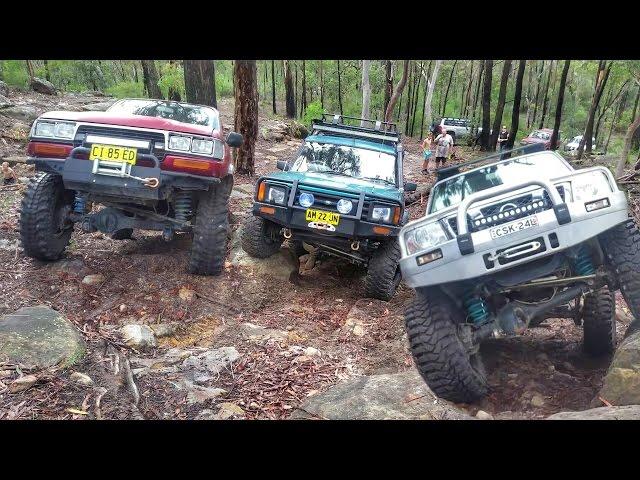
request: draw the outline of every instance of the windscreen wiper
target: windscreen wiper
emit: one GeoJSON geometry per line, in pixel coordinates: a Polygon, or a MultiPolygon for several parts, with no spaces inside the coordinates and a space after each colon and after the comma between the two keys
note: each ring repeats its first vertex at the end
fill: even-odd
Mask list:
{"type": "Polygon", "coordinates": [[[390,181],[389,180],[377,177],[358,177],[358,178],[367,180],[380,181],[390,184],[395,186],[395,183],[390,181]]]}

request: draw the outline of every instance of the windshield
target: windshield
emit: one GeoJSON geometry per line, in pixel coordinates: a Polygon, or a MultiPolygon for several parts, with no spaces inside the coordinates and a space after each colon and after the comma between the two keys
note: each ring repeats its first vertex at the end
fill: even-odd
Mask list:
{"type": "Polygon", "coordinates": [[[436,185],[432,192],[432,202],[428,213],[433,213],[445,208],[459,204],[466,196],[495,186],[516,184],[533,178],[539,179],[543,171],[546,178],[558,177],[570,172],[570,168],[553,154],[549,153],[527,157],[522,157],[503,163],[492,165],[468,172],[444,181],[436,185]]]}
{"type": "Polygon", "coordinates": [[[549,133],[540,131],[534,131],[531,135],[531,137],[540,139],[545,140],[549,140],[551,136],[549,133]]]}
{"type": "Polygon", "coordinates": [[[395,184],[395,157],[387,153],[362,148],[313,142],[306,142],[303,146],[290,171],[305,172],[311,172],[334,173],[357,178],[373,180],[395,184]]]}
{"type": "Polygon", "coordinates": [[[107,111],[113,113],[120,113],[163,118],[189,124],[207,126],[215,130],[219,129],[218,113],[213,109],[208,107],[167,101],[150,100],[140,99],[127,99],[116,102],[107,111]]]}

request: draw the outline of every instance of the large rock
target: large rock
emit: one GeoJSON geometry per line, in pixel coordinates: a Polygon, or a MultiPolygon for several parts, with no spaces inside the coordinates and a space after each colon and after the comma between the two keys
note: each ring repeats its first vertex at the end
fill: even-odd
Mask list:
{"type": "Polygon", "coordinates": [[[9,107],[13,105],[12,103],[7,97],[0,93],[0,109],[8,108],[9,107]]]}
{"type": "Polygon", "coordinates": [[[125,344],[133,348],[139,349],[143,349],[157,346],[157,342],[153,330],[148,325],[134,324],[129,324],[121,327],[121,332],[125,344]]]}
{"type": "Polygon", "coordinates": [[[289,127],[289,131],[291,136],[298,139],[302,139],[306,137],[309,133],[308,129],[305,125],[295,121],[293,121],[289,127]]]}
{"type": "Polygon", "coordinates": [[[357,420],[400,419],[404,420],[415,419],[469,419],[473,418],[446,401],[438,399],[429,389],[416,370],[412,369],[407,372],[356,378],[337,385],[322,393],[306,399],[293,413],[290,418],[295,419],[352,419],[357,420]]]}
{"type": "Polygon", "coordinates": [[[610,367],[604,379],[602,389],[598,395],[614,405],[640,405],[640,332],[636,332],[628,336],[620,345],[615,354],[610,367]]]}
{"type": "Polygon", "coordinates": [[[255,277],[269,276],[281,280],[288,280],[293,272],[297,272],[299,268],[293,257],[287,249],[282,249],[271,257],[264,259],[260,259],[251,257],[242,249],[240,240],[243,228],[242,226],[236,230],[231,239],[229,260],[232,266],[249,268],[255,277]]]}
{"type": "Polygon", "coordinates": [[[35,107],[28,105],[14,105],[0,110],[0,114],[10,118],[24,122],[30,124],[38,117],[38,113],[35,107]]]}
{"type": "Polygon", "coordinates": [[[12,314],[3,316],[0,320],[0,361],[5,361],[30,367],[43,368],[58,365],[65,367],[72,365],[82,358],[85,352],[85,345],[83,339],[72,323],[65,319],[60,313],[45,306],[24,307],[12,314]]]}
{"type": "Polygon", "coordinates": [[[640,420],[640,405],[630,405],[624,406],[601,407],[583,411],[567,412],[562,412],[549,416],[546,420],[640,420]]]}
{"type": "Polygon", "coordinates": [[[9,92],[8,86],[7,85],[4,81],[0,81],[0,95],[7,96],[8,96],[9,92]]]}
{"type": "Polygon", "coordinates": [[[43,94],[50,95],[56,95],[56,89],[54,85],[50,82],[44,79],[39,78],[35,76],[31,82],[31,88],[35,91],[43,94]]]}
{"type": "Polygon", "coordinates": [[[115,100],[111,101],[101,102],[86,104],[81,107],[82,110],[87,111],[106,111],[109,107],[115,103],[115,100]]]}

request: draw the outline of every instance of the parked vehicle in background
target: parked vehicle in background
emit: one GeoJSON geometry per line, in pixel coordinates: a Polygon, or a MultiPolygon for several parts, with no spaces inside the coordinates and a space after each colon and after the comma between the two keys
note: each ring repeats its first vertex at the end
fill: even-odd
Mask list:
{"type": "MultiPolygon", "coordinates": [[[[543,144],[545,150],[551,150],[551,138],[553,133],[553,129],[544,128],[535,130],[529,135],[521,140],[520,143],[523,146],[535,144],[543,144]]],[[[560,134],[559,133],[557,144],[559,145],[560,134]]]]}
{"type": "Polygon", "coordinates": [[[242,145],[242,135],[232,132],[224,139],[218,111],[211,107],[170,101],[147,99],[125,99],[117,102],[105,112],[52,111],[43,114],[34,122],[29,136],[28,161],[39,172],[28,186],[21,206],[20,229],[22,244],[27,255],[42,260],[55,260],[61,257],[70,240],[75,224],[79,224],[84,232],[100,231],[116,239],[130,238],[134,229],[159,230],[168,242],[176,232],[192,232],[193,238],[188,270],[192,273],[207,275],[221,273],[226,252],[228,222],[227,201],[233,185],[233,167],[229,148],[242,145]],[[98,203],[106,208],[93,209],[98,203]]]}
{"type": "MultiPolygon", "coordinates": [[[[564,147],[564,151],[570,154],[576,154],[580,143],[584,135],[579,135],[572,138],[564,147]]],[[[592,150],[596,150],[596,141],[595,137],[592,137],[592,150]]]]}
{"type": "Polygon", "coordinates": [[[390,300],[402,278],[398,264],[400,256],[397,234],[409,218],[404,203],[404,192],[416,190],[416,184],[405,183],[403,175],[404,152],[396,125],[373,120],[356,118],[324,114],[322,119],[314,120],[311,133],[304,141],[295,158],[291,162],[279,161],[278,168],[283,171],[270,174],[258,179],[252,213],[245,222],[242,233],[242,248],[254,258],[266,258],[278,252],[286,238],[296,257],[306,253],[303,242],[317,249],[320,254],[339,257],[366,268],[365,287],[366,296],[383,300],[390,300]]]}
{"type": "MultiPolygon", "coordinates": [[[[460,140],[470,138],[472,134],[472,123],[470,119],[461,118],[443,117],[441,120],[439,125],[442,132],[443,128],[453,139],[454,145],[459,143],[460,140]]],[[[475,134],[478,135],[482,132],[482,127],[478,127],[475,134]]]]}
{"type": "Polygon", "coordinates": [[[497,153],[482,159],[442,169],[429,197],[426,217],[405,224],[399,235],[402,257],[400,264],[404,281],[416,290],[416,296],[406,310],[405,319],[410,346],[417,368],[433,392],[449,401],[468,402],[482,398],[489,389],[481,361],[480,346],[484,339],[521,334],[548,318],[569,318],[583,328],[583,346],[586,353],[596,356],[611,354],[616,344],[615,290],[620,290],[634,317],[640,318],[640,232],[629,214],[626,193],[619,189],[611,172],[603,166],[575,170],[558,152],[538,151],[491,163],[486,161],[502,155],[497,153]]]}

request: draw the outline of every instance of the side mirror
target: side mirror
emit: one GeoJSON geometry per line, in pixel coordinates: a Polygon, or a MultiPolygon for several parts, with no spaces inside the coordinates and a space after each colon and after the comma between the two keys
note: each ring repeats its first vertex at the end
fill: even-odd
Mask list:
{"type": "Polygon", "coordinates": [[[287,162],[282,160],[278,160],[276,165],[277,169],[284,171],[287,171],[288,169],[288,164],[287,162]]]}
{"type": "Polygon", "coordinates": [[[242,135],[235,132],[231,132],[227,135],[226,142],[228,146],[235,148],[240,147],[243,143],[243,137],[242,135]]]}
{"type": "Polygon", "coordinates": [[[417,184],[412,182],[408,182],[404,184],[404,190],[408,192],[412,192],[417,190],[417,184]]]}

